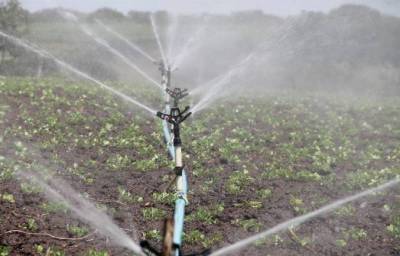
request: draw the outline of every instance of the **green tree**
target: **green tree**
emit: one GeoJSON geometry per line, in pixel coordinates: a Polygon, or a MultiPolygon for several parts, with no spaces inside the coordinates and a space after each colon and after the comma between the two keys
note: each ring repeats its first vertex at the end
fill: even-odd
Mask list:
{"type": "MultiPolygon", "coordinates": [[[[8,34],[19,36],[22,34],[27,32],[27,28],[28,24],[27,20],[28,16],[28,12],[22,8],[18,0],[8,0],[4,2],[0,2],[0,30],[8,34]]],[[[5,38],[1,36],[0,41],[0,50],[1,54],[0,59],[0,64],[2,64],[5,58],[7,53],[12,57],[16,57],[19,53],[19,50],[5,38]]]]}
{"type": "Polygon", "coordinates": [[[124,21],[126,18],[124,14],[116,10],[109,8],[101,8],[90,14],[87,19],[89,20],[87,21],[92,21],[96,19],[103,20],[120,22],[124,21]]]}

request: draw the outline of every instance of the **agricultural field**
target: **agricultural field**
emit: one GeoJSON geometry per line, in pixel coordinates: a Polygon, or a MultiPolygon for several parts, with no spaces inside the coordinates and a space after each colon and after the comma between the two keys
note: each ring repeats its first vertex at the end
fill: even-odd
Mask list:
{"type": "MultiPolygon", "coordinates": [[[[274,226],[284,221],[319,208],[335,200],[378,185],[400,176],[400,101],[396,98],[389,100],[347,100],[333,97],[305,95],[270,95],[266,94],[255,97],[235,97],[221,101],[193,116],[182,127],[183,152],[190,185],[189,204],[186,210],[184,245],[185,255],[210,249],[214,250],[274,226]]],[[[174,176],[172,162],[168,157],[162,134],[160,120],[90,84],[59,78],[41,79],[2,77],[0,84],[0,255],[41,255],[46,256],[81,255],[85,256],[132,255],[129,251],[118,247],[76,218],[63,203],[46,200],[40,187],[16,174],[35,171],[47,177],[54,176],[62,179],[99,208],[103,210],[130,236],[140,241],[145,240],[157,248],[161,245],[163,219],[173,214],[175,194],[167,188],[174,176]]],[[[400,255],[400,189],[396,187],[347,205],[331,213],[258,242],[237,255],[400,255]]],[[[145,86],[136,85],[135,94],[155,108],[162,110],[160,93],[145,86]]],[[[129,92],[129,86],[115,83],[116,88],[129,92]]]]}

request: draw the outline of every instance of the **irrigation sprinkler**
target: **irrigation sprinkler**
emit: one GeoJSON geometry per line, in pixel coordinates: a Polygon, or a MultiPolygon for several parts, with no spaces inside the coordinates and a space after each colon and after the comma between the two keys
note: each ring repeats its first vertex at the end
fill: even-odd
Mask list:
{"type": "MultiPolygon", "coordinates": [[[[175,176],[168,186],[169,189],[175,182],[176,186],[175,192],[176,196],[174,214],[173,218],[167,218],[164,223],[164,237],[162,250],[161,254],[155,249],[151,247],[149,243],[144,240],[141,244],[147,255],[178,256],[183,256],[182,251],[182,239],[184,226],[185,212],[185,206],[189,203],[187,198],[188,188],[188,181],[182,158],[182,142],[180,134],[180,125],[192,114],[188,106],[181,110],[179,104],[182,99],[189,95],[188,89],[174,88],[171,87],[171,75],[173,71],[168,63],[162,61],[158,63],[162,78],[163,95],[165,100],[165,106],[164,111],[156,114],[162,121],[164,137],[169,153],[170,157],[174,160],[175,164],[174,170],[175,176]]],[[[196,256],[208,255],[209,251],[207,250],[203,252],[189,255],[196,256]]]]}
{"type": "Polygon", "coordinates": [[[161,72],[162,80],[161,84],[163,85],[164,89],[167,88],[169,88],[171,85],[171,67],[167,64],[162,61],[159,64],[159,71],[161,72]]]}
{"type": "MultiPolygon", "coordinates": [[[[175,202],[175,210],[173,222],[172,219],[166,219],[164,227],[164,239],[162,256],[183,256],[182,251],[182,238],[185,213],[185,206],[189,203],[187,198],[188,188],[188,183],[182,157],[182,141],[180,135],[180,124],[186,120],[191,114],[189,105],[182,110],[178,106],[179,100],[188,95],[186,91],[176,87],[175,89],[167,91],[168,93],[174,101],[174,106],[170,109],[169,113],[157,112],[157,116],[165,122],[171,125],[171,130],[167,129],[165,136],[172,138],[173,144],[169,146],[171,155],[175,162],[175,166],[174,170],[175,174],[175,179],[170,183],[176,182],[176,193],[177,199],[175,202]]],[[[209,251],[207,250],[203,252],[194,254],[189,254],[195,256],[208,255],[209,251]]],[[[154,253],[155,250],[150,250],[154,253]]]]}
{"type": "MultiPolygon", "coordinates": [[[[148,255],[177,256],[182,256],[182,240],[185,211],[185,207],[188,203],[187,194],[188,193],[187,178],[184,168],[182,156],[182,141],[180,135],[180,124],[186,120],[191,114],[188,106],[182,110],[178,107],[172,107],[169,112],[170,113],[157,112],[157,116],[172,127],[170,130],[168,126],[164,126],[164,130],[167,140],[172,138],[173,144],[168,146],[171,155],[175,162],[174,172],[175,176],[174,180],[170,183],[176,182],[176,192],[175,211],[173,220],[169,218],[165,220],[164,229],[163,251],[160,254],[145,241],[140,244],[148,255]]],[[[178,103],[178,99],[184,98],[183,90],[177,90],[175,89],[170,92],[176,92],[176,94],[171,93],[170,95],[174,98],[174,102],[178,103]]],[[[199,254],[192,254],[195,255],[207,255],[204,253],[199,254]]]]}

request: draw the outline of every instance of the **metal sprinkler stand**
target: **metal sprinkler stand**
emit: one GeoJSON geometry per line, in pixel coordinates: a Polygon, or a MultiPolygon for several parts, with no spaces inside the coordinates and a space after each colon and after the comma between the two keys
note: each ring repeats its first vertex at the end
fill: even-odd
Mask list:
{"type": "MultiPolygon", "coordinates": [[[[182,141],[180,135],[180,125],[193,113],[189,112],[190,107],[185,107],[182,111],[179,107],[179,102],[185,97],[189,95],[188,90],[179,88],[171,88],[171,75],[172,71],[169,65],[161,61],[158,65],[162,76],[162,80],[163,94],[165,102],[165,107],[164,112],[157,112],[157,116],[164,121],[162,121],[164,137],[170,156],[175,161],[175,179],[171,182],[169,188],[175,181],[176,185],[176,198],[173,218],[166,218],[164,225],[164,238],[162,252],[159,252],[146,241],[142,241],[141,245],[146,255],[153,256],[183,256],[182,251],[182,241],[185,213],[185,206],[189,203],[187,198],[188,188],[188,183],[185,169],[184,168],[182,156],[182,141]]],[[[187,256],[202,256],[209,255],[209,249],[204,252],[186,255],[187,256]]]]}
{"type": "MultiPolygon", "coordinates": [[[[188,203],[187,194],[188,190],[186,173],[185,173],[182,156],[182,141],[180,135],[180,124],[186,120],[191,114],[188,106],[182,111],[177,107],[171,108],[168,114],[160,112],[157,112],[157,116],[167,123],[171,125],[173,140],[173,145],[171,146],[174,150],[172,155],[175,162],[175,169],[174,167],[175,176],[176,188],[176,193],[177,199],[175,202],[175,207],[174,220],[170,219],[165,219],[164,230],[164,235],[163,248],[161,253],[157,252],[157,250],[151,247],[148,242],[144,241],[140,244],[147,255],[174,256],[183,256],[181,248],[182,246],[182,240],[185,211],[185,207],[188,203]]],[[[189,256],[205,256],[209,254],[209,250],[204,251],[204,252],[186,255],[189,256]]]]}
{"type": "MultiPolygon", "coordinates": [[[[189,107],[187,107],[182,111],[178,108],[171,108],[169,115],[158,111],[157,116],[162,119],[168,123],[172,126],[173,144],[174,153],[173,158],[175,161],[175,166],[174,170],[176,177],[175,176],[176,186],[176,193],[177,199],[175,203],[174,225],[173,234],[173,239],[172,243],[168,243],[171,241],[164,241],[164,248],[167,247],[167,251],[175,251],[174,255],[178,256],[182,255],[181,250],[181,242],[183,230],[185,207],[188,203],[187,196],[187,179],[186,174],[184,171],[184,167],[182,157],[182,141],[180,135],[180,124],[188,118],[192,114],[189,111],[189,107]],[[170,250],[168,249],[168,245],[173,248],[170,250]]],[[[166,253],[165,256],[170,256],[171,254],[166,253]]],[[[166,234],[169,232],[165,230],[166,234]]]]}

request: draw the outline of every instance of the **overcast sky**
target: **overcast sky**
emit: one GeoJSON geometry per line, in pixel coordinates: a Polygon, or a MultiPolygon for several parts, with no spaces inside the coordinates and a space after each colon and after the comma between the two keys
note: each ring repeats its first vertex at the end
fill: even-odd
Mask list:
{"type": "Polygon", "coordinates": [[[205,12],[216,13],[229,13],[234,11],[262,9],[264,12],[283,16],[300,13],[303,10],[323,11],[325,12],[346,3],[352,3],[368,5],[377,9],[383,12],[398,16],[400,16],[400,0],[20,0],[25,8],[34,11],[45,8],[58,7],[63,7],[82,11],[89,12],[102,7],[110,7],[125,12],[132,10],[145,10],[149,11],[164,10],[172,11],[182,13],[201,13],[205,12]]]}

